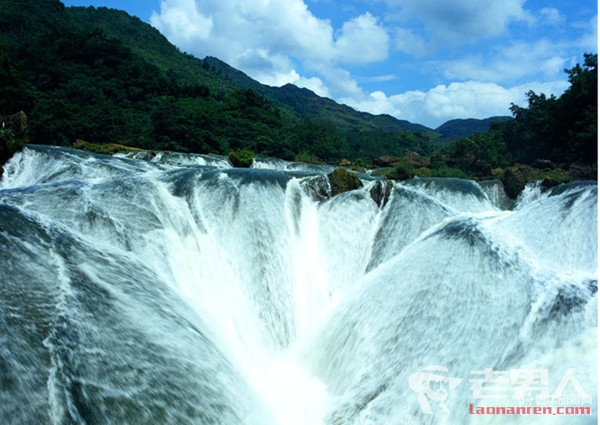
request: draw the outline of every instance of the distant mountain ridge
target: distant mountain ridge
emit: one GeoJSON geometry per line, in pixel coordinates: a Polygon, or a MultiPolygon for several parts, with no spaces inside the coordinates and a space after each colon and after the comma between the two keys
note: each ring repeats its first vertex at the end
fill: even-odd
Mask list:
{"type": "Polygon", "coordinates": [[[456,119],[450,120],[435,129],[436,132],[440,134],[440,138],[437,142],[437,147],[447,145],[463,137],[467,137],[477,133],[482,133],[488,131],[493,123],[498,123],[505,122],[513,118],[509,116],[495,116],[484,119],[475,119],[471,118],[467,119],[456,119]]]}
{"type": "Polygon", "coordinates": [[[103,7],[66,7],[58,0],[21,0],[17,2],[0,0],[0,113],[12,114],[22,109],[28,117],[28,136],[32,142],[73,146],[78,140],[97,144],[110,143],[155,150],[176,150],[184,152],[228,154],[244,148],[260,155],[300,161],[338,163],[350,161],[368,165],[381,156],[400,157],[407,153],[430,156],[436,148],[451,143],[452,139],[485,130],[489,123],[468,119],[459,131],[451,126],[441,126],[440,131],[388,115],[377,115],[359,111],[291,84],[275,87],[262,84],[214,56],[200,59],[181,51],[152,26],[120,10],[103,7]]]}
{"type": "Polygon", "coordinates": [[[156,29],[138,18],[129,15],[125,11],[100,7],[70,7],[66,10],[75,23],[82,28],[99,28],[109,36],[120,39],[135,52],[164,71],[175,77],[192,82],[200,80],[213,90],[252,89],[280,107],[289,109],[305,117],[334,121],[342,129],[360,127],[390,131],[400,130],[414,132],[425,132],[432,138],[434,145],[445,145],[459,138],[489,129],[489,123],[497,121],[497,117],[482,120],[468,119],[458,132],[452,123],[462,120],[452,120],[434,130],[424,125],[403,120],[385,114],[379,115],[358,111],[346,105],[340,104],[331,99],[320,96],[308,89],[289,84],[278,87],[268,86],[257,81],[218,58],[208,56],[201,60],[185,53],[184,54],[156,29]]]}
{"type": "Polygon", "coordinates": [[[389,115],[374,115],[367,112],[358,111],[346,105],[338,103],[331,99],[320,96],[306,88],[301,88],[292,84],[286,84],[280,87],[275,87],[262,84],[248,76],[241,71],[214,57],[206,57],[203,61],[211,69],[215,71],[227,81],[241,88],[248,88],[256,91],[281,107],[287,107],[304,116],[321,119],[333,119],[344,129],[360,126],[364,126],[376,128],[386,131],[402,130],[416,132],[431,132],[431,128],[404,120],[400,120],[389,115]]]}
{"type": "Polygon", "coordinates": [[[529,179],[546,179],[546,186],[574,179],[597,178],[597,53],[584,53],[584,63],[566,71],[571,85],[559,98],[528,91],[528,107],[510,106],[512,117],[493,117],[486,119],[453,119],[434,129],[385,115],[373,115],[319,96],[310,90],[289,84],[279,87],[266,86],[213,56],[200,59],[181,51],[150,25],[122,11],[103,7],[66,7],[58,0],[0,0],[0,114],[5,117],[25,117],[14,122],[28,123],[24,133],[18,125],[10,125],[0,133],[0,161],[5,160],[25,142],[89,148],[105,154],[107,149],[136,148],[151,151],[167,151],[227,155],[231,162],[249,163],[258,156],[303,162],[337,164],[364,171],[369,166],[394,168],[380,171],[393,180],[413,177],[502,178],[514,197],[529,179]]]}

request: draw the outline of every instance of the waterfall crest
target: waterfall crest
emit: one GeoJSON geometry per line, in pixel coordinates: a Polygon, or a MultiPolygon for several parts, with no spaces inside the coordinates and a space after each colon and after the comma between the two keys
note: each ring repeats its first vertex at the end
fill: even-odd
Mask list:
{"type": "MultiPolygon", "coordinates": [[[[370,193],[377,180],[363,175],[365,187],[330,198],[320,196],[316,186],[326,171],[278,161],[261,160],[248,170],[231,169],[222,158],[174,154],[157,156],[150,161],[90,154],[65,148],[29,146],[7,163],[0,187],[0,359],[0,420],[7,424],[242,424],[246,425],[429,424],[503,423],[500,416],[477,417],[469,413],[469,405],[476,402],[469,381],[472,371],[547,369],[552,390],[572,366],[583,389],[591,396],[593,414],[574,424],[597,418],[597,185],[589,182],[562,186],[542,193],[531,187],[514,210],[507,210],[495,187],[454,179],[418,179],[395,184],[386,203],[376,203],[370,193]],[[409,384],[412,375],[436,364],[463,382],[448,394],[445,411],[432,401],[433,414],[425,414],[418,394],[409,384]]],[[[528,418],[522,423],[543,423],[554,418],[528,418]]]]}

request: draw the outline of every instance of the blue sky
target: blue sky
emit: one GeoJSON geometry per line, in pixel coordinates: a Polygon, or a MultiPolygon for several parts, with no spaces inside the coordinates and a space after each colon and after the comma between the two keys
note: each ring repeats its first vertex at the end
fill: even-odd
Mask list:
{"type": "Polygon", "coordinates": [[[342,3],[332,0],[173,0],[64,0],[66,6],[103,6],[125,10],[157,28],[174,44],[182,50],[200,58],[214,55],[263,83],[276,86],[292,83],[360,110],[377,114],[383,113],[435,128],[452,118],[484,118],[495,115],[509,115],[510,103],[525,105],[526,91],[559,95],[570,85],[563,70],[583,61],[583,52],[597,53],[597,1],[592,0],[352,0],[342,3]]]}

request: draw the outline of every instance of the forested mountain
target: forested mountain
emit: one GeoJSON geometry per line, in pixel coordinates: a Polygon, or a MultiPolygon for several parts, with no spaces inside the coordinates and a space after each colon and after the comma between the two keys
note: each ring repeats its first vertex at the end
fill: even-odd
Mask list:
{"type": "Polygon", "coordinates": [[[261,84],[215,57],[200,59],[181,52],[154,28],[122,11],[104,8],[66,8],[59,0],[0,0],[0,118],[23,111],[17,118],[2,118],[9,126],[0,132],[0,161],[6,159],[23,138],[24,116],[28,119],[26,137],[33,143],[72,145],[78,140],[99,144],[113,143],[153,150],[175,150],[185,152],[226,154],[237,151],[292,160],[339,163],[343,158],[362,166],[385,154],[389,165],[397,164],[391,178],[438,175],[477,178],[504,178],[504,171],[516,163],[528,166],[579,170],[559,178],[587,178],[595,176],[597,156],[597,54],[586,54],[584,64],[567,71],[572,86],[559,98],[529,92],[529,107],[511,106],[513,118],[496,117],[485,120],[453,120],[435,130],[388,116],[363,113],[295,86],[271,87],[261,84]]]}
{"type": "Polygon", "coordinates": [[[238,89],[251,89],[273,102],[277,107],[290,109],[304,117],[329,121],[333,121],[338,128],[345,129],[360,127],[389,131],[400,130],[418,132],[432,132],[428,127],[384,115],[377,116],[367,113],[359,112],[347,106],[339,104],[330,99],[321,97],[307,89],[288,84],[281,87],[274,87],[262,84],[217,58],[207,57],[201,60],[182,53],[155,29],[123,11],[105,8],[81,7],[71,7],[66,10],[80,28],[99,28],[108,36],[119,39],[147,61],[156,65],[171,77],[189,84],[194,84],[201,81],[213,91],[221,90],[226,91],[238,89]]]}
{"type": "Polygon", "coordinates": [[[482,133],[488,131],[493,123],[500,122],[504,122],[510,120],[511,116],[498,116],[485,119],[451,119],[434,130],[441,135],[435,144],[436,147],[440,147],[451,144],[462,137],[468,137],[476,133],[482,133]]]}
{"type": "Polygon", "coordinates": [[[266,155],[289,159],[336,162],[344,158],[354,161],[362,157],[366,161],[383,154],[401,155],[409,150],[426,155],[431,154],[430,129],[388,116],[373,116],[320,97],[308,90],[290,86],[276,88],[263,85],[215,58],[198,59],[181,52],[151,26],[121,11],[104,8],[66,8],[57,0],[11,2],[0,0],[0,40],[3,72],[8,78],[1,83],[0,115],[23,110],[29,118],[29,139],[37,143],[72,144],[77,138],[96,143],[115,142],[142,148],[226,154],[232,150],[247,149],[266,155]],[[19,93],[16,98],[7,94],[16,87],[19,93]]]}
{"type": "Polygon", "coordinates": [[[489,131],[462,138],[453,144],[435,152],[431,159],[433,168],[452,170],[455,174],[477,178],[501,177],[510,196],[516,196],[521,190],[526,180],[543,178],[548,186],[574,179],[597,179],[598,143],[598,92],[598,59],[597,54],[584,54],[584,64],[566,70],[571,86],[559,97],[537,94],[532,91],[527,93],[528,107],[521,107],[513,104],[511,108],[514,118],[503,122],[493,123],[489,131]]]}

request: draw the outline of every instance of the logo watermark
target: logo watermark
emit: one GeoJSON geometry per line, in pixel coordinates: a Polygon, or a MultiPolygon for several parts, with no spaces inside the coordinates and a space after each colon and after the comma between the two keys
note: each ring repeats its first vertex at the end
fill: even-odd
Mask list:
{"type": "Polygon", "coordinates": [[[438,403],[440,408],[447,412],[449,411],[444,402],[448,396],[448,392],[457,387],[462,382],[462,378],[452,378],[434,373],[428,371],[448,372],[448,369],[442,366],[429,366],[424,368],[424,372],[418,372],[410,375],[408,381],[410,386],[415,392],[419,393],[418,400],[424,414],[432,414],[432,410],[428,400],[429,399],[438,403]]]}
{"type": "MultiPolygon", "coordinates": [[[[469,414],[574,415],[591,415],[591,409],[592,397],[586,393],[575,375],[576,368],[568,368],[558,385],[550,392],[548,373],[548,369],[527,369],[495,370],[491,368],[486,368],[482,370],[472,370],[469,381],[473,399],[480,400],[513,400],[512,406],[479,406],[469,405],[469,414]],[[563,394],[569,385],[576,393],[563,394]]],[[[462,383],[463,378],[446,376],[449,371],[444,366],[426,366],[423,371],[414,373],[409,376],[408,381],[410,388],[418,394],[417,399],[424,414],[433,414],[429,400],[436,402],[442,411],[450,412],[445,402],[448,398],[450,392],[462,383]]]]}

